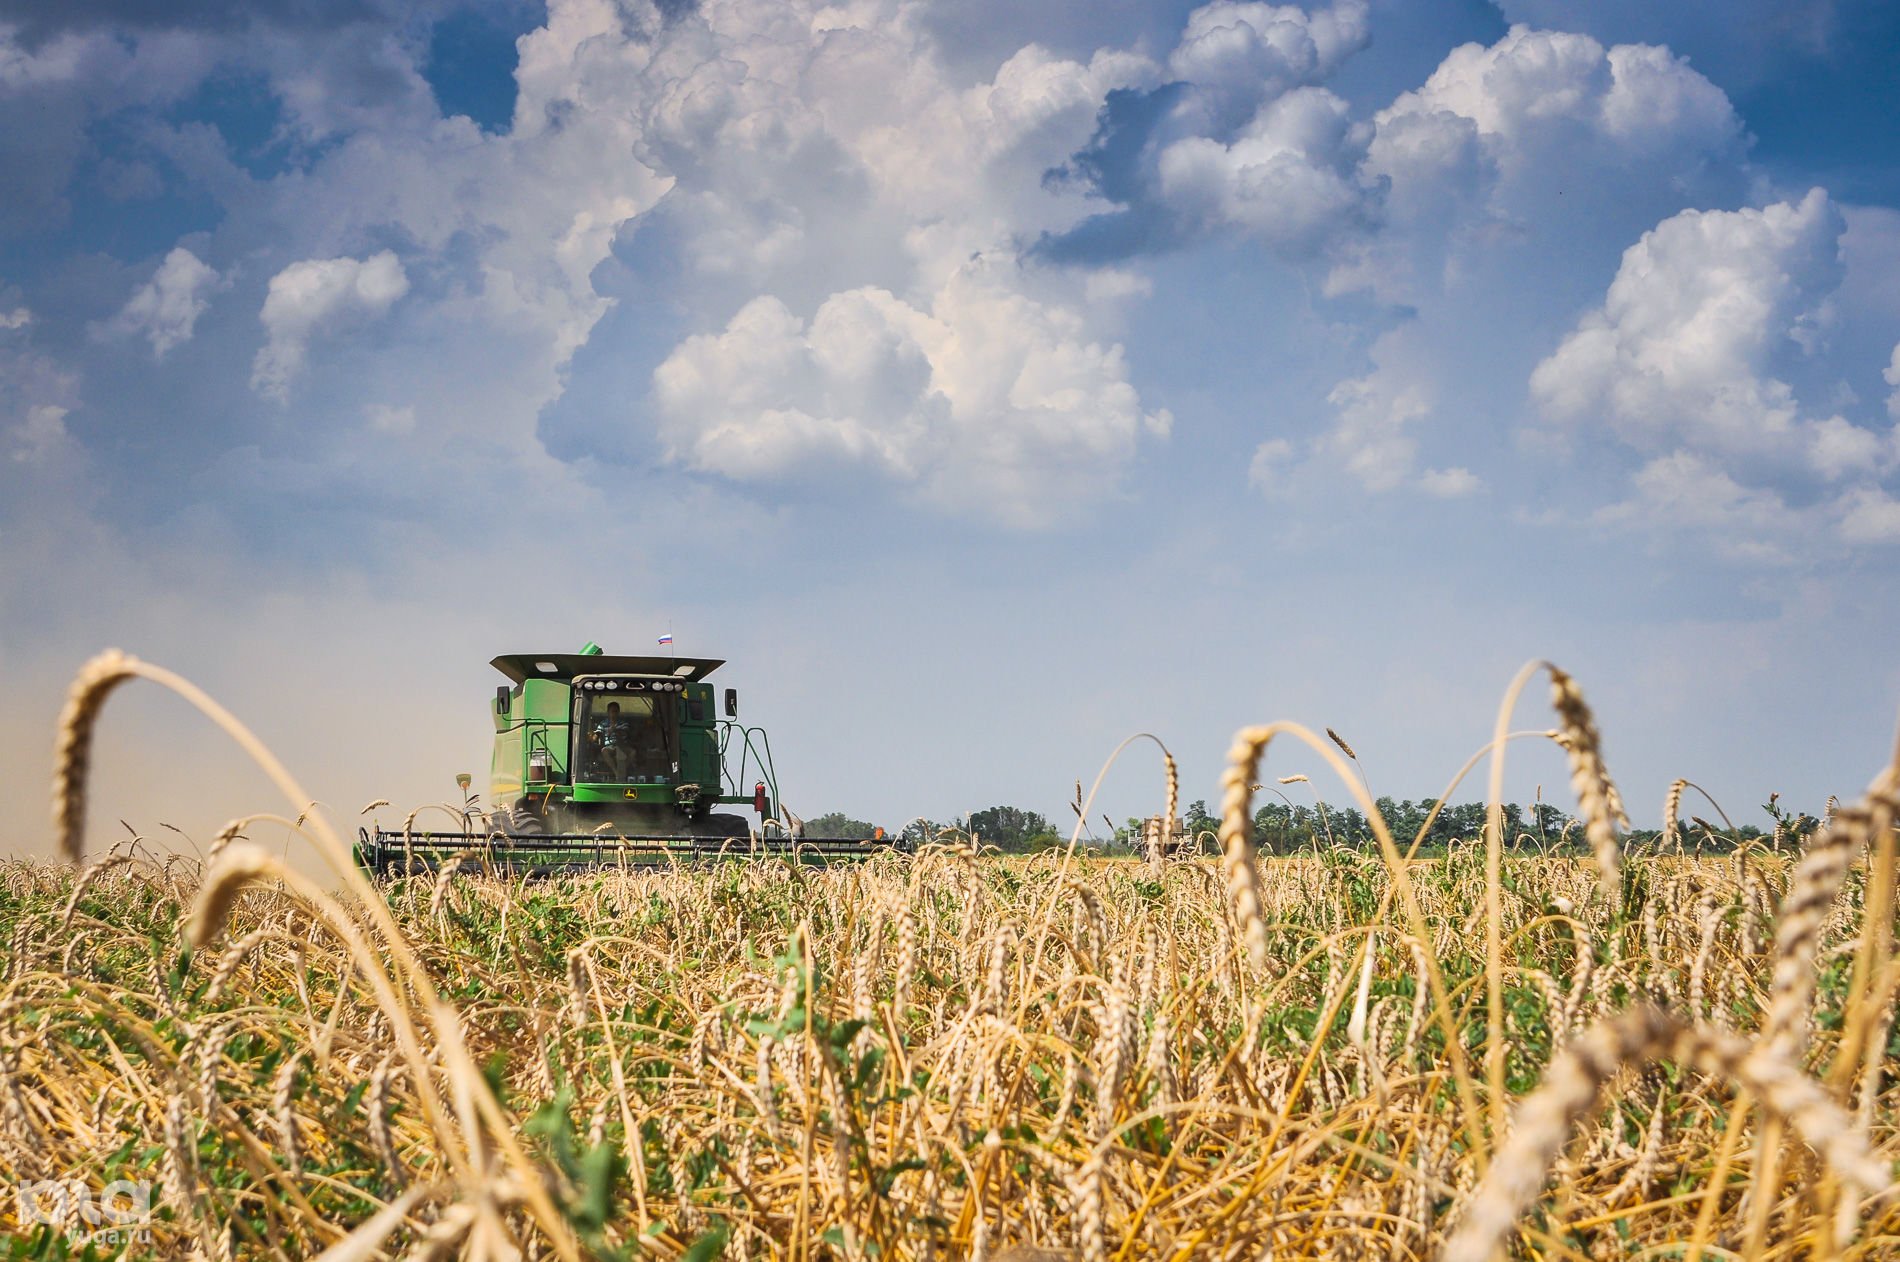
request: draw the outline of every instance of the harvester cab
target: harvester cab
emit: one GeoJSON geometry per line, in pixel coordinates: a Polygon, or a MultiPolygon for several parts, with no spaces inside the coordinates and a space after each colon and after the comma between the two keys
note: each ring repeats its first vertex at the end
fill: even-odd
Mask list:
{"type": "Polygon", "coordinates": [[[717,714],[714,686],[703,681],[724,662],[700,658],[610,656],[597,651],[572,654],[526,654],[497,656],[492,663],[512,683],[497,689],[489,801],[509,833],[527,836],[601,829],[632,837],[657,835],[747,837],[755,821],[718,807],[738,805],[757,812],[760,832],[774,829],[778,792],[765,731],[717,714]]]}
{"type": "Polygon", "coordinates": [[[753,849],[844,857],[872,850],[865,842],[803,837],[802,823],[781,808],[769,740],[763,728],[739,722],[736,689],[724,689],[723,712],[708,676],[725,663],[718,659],[608,655],[590,641],[579,653],[503,654],[491,662],[509,682],[497,687],[490,709],[494,736],[486,827],[478,833],[474,820],[461,833],[362,832],[360,847],[367,864],[381,871],[433,866],[479,843],[487,859],[508,869],[539,871],[753,849]]]}

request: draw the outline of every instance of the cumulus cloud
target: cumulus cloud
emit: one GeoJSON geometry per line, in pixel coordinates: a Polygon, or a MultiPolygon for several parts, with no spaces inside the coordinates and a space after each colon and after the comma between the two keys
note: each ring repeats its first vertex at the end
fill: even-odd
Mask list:
{"type": "Polygon", "coordinates": [[[1843,539],[1854,544],[1900,544],[1900,501],[1879,487],[1863,486],[1852,491],[1845,500],[1839,528],[1843,539]]]}
{"type": "Polygon", "coordinates": [[[1143,433],[1166,434],[1166,413],[1143,413],[1119,347],[1090,340],[1084,319],[1074,310],[1035,303],[977,268],[957,274],[924,310],[880,288],[834,293],[804,322],[771,295],[749,302],[720,333],[690,337],[655,372],[655,387],[669,455],[692,468],[742,481],[776,482],[848,470],[915,487],[929,500],[982,513],[1012,525],[1038,525],[1119,475],[1143,433]]]}
{"type": "Polygon", "coordinates": [[[260,316],[267,340],[254,361],[251,382],[253,390],[281,401],[287,398],[290,381],[303,369],[312,338],[351,319],[380,317],[409,290],[408,277],[394,253],[386,250],[363,259],[348,258],[312,259],[290,264],[272,278],[260,316]]]}
{"type": "Polygon", "coordinates": [[[1800,201],[1737,211],[1686,211],[1663,222],[1629,248],[1600,308],[1588,314],[1531,376],[1531,393],[1549,416],[1569,422],[1600,420],[1626,441],[1648,448],[1683,441],[1733,456],[1775,455],[1806,444],[1816,467],[1830,475],[1845,471],[1842,457],[1861,441],[1840,422],[1820,427],[1805,418],[1791,386],[1771,372],[1776,359],[1812,346],[1811,333],[1826,318],[1826,299],[1841,281],[1837,248],[1843,221],[1823,190],[1815,189],[1800,201]]]}
{"type": "Polygon", "coordinates": [[[1381,336],[1371,347],[1372,371],[1340,382],[1329,391],[1326,401],[1332,409],[1330,423],[1316,435],[1296,441],[1282,436],[1269,439],[1256,448],[1249,471],[1249,484],[1272,497],[1289,496],[1304,490],[1335,487],[1343,476],[1367,493],[1415,492],[1446,501],[1471,496],[1484,487],[1483,478],[1464,465],[1420,469],[1421,425],[1434,414],[1440,383],[1416,324],[1402,324],[1381,336]]]}
{"type": "Polygon", "coordinates": [[[1106,101],[1093,136],[1060,170],[1065,179],[1117,204],[1117,208],[1046,236],[1038,252],[1066,262],[1099,262],[1172,246],[1206,233],[1232,231],[1254,235],[1292,256],[1306,256],[1362,219],[1367,193],[1355,177],[1367,130],[1353,124],[1343,100],[1319,87],[1370,40],[1367,7],[1359,0],[1343,0],[1324,10],[1220,0],[1192,11],[1167,64],[1167,81],[1126,91],[1106,101]]]}
{"type": "Polygon", "coordinates": [[[1840,283],[1842,215],[1818,188],[1800,200],[1735,211],[1685,211],[1664,221],[1629,248],[1601,306],[1588,313],[1529,379],[1533,398],[1547,416],[1583,432],[1595,431],[1649,458],[1633,478],[1634,496],[1605,513],[1604,519],[1699,531],[1729,554],[1769,559],[1828,528],[1849,545],[1883,542],[1896,532],[1894,502],[1882,483],[1900,464],[1900,443],[1891,427],[1873,428],[1837,414],[1817,415],[1798,395],[1789,373],[1825,353],[1840,283]]]}
{"type": "Polygon", "coordinates": [[[1367,6],[1362,0],[1343,0],[1330,8],[1310,12],[1300,7],[1220,0],[1191,11],[1167,66],[1175,80],[1192,85],[1195,91],[1184,109],[1199,116],[1201,128],[1212,136],[1246,122],[1260,106],[1296,88],[1324,82],[1348,57],[1366,47],[1371,35],[1367,6]]]}
{"type": "Polygon", "coordinates": [[[1330,391],[1331,423],[1316,437],[1271,437],[1255,460],[1253,481],[1285,490],[1303,480],[1345,474],[1373,493],[1408,488],[1440,497],[1470,494],[1483,480],[1464,464],[1420,472],[1418,452],[1442,384],[1438,362],[1462,353],[1473,321],[1472,289],[1519,285],[1506,258],[1521,252],[1521,266],[1548,272],[1551,251],[1571,251],[1575,237],[1626,221],[1632,234],[1657,222],[1640,216],[1645,198],[1669,211],[1736,181],[1746,145],[1741,123],[1724,93],[1664,47],[1604,44],[1588,36],[1515,27],[1496,43],[1455,48],[1421,85],[1364,120],[1323,84],[1366,40],[1365,12],[1352,4],[1310,13],[1256,5],[1213,4],[1193,13],[1168,63],[1170,82],[1109,100],[1094,138],[1063,170],[1118,206],[1044,240],[1037,253],[1066,263],[1096,263],[1238,233],[1313,274],[1321,291],[1335,297],[1362,290],[1392,307],[1399,330],[1373,342],[1370,370],[1345,378],[1330,391]]]}
{"type": "Polygon", "coordinates": [[[1329,393],[1328,400],[1337,410],[1338,422],[1320,446],[1368,490],[1377,492],[1393,490],[1404,481],[1413,464],[1417,443],[1407,432],[1408,425],[1431,412],[1431,404],[1423,385],[1382,369],[1370,375],[1342,382],[1329,393]]]}
{"type": "Polygon", "coordinates": [[[171,249],[150,280],[137,289],[112,322],[113,331],[147,336],[155,359],[161,360],[175,347],[191,339],[197,321],[208,306],[210,293],[221,284],[220,274],[183,246],[171,249]]]}
{"type": "Polygon", "coordinates": [[[1630,40],[1665,45],[1687,56],[1719,82],[1734,88],[1753,86],[1776,69],[1824,53],[1835,40],[1843,6],[1840,0],[1734,0],[1715,8],[1690,4],[1657,4],[1647,0],[1493,0],[1511,22],[1589,33],[1603,39],[1630,40]]]}
{"type": "Polygon", "coordinates": [[[1805,426],[1808,463],[1826,480],[1836,481],[1854,474],[1883,474],[1893,467],[1896,455],[1892,431],[1883,436],[1836,415],[1810,422],[1805,426]]]}
{"type": "Polygon", "coordinates": [[[1641,45],[1605,46],[1587,35],[1516,27],[1493,45],[1467,44],[1452,50],[1419,88],[1402,94],[1374,116],[1359,179],[1376,189],[1376,229],[1340,241],[1326,285],[1334,293],[1365,289],[1386,300],[1412,305],[1436,295],[1451,276],[1514,241],[1528,242],[1540,235],[1552,243],[1597,236],[1653,205],[1657,209],[1630,224],[1631,232],[1655,222],[1655,216],[1705,198],[1730,196],[1738,188],[1746,141],[1741,123],[1726,95],[1668,49],[1641,45]]]}
{"type": "MultiPolygon", "coordinates": [[[[677,467],[745,484],[765,502],[804,479],[873,478],[913,500],[1026,524],[1073,513],[1128,477],[1167,419],[1126,362],[1127,314],[1168,272],[1127,260],[1220,237],[1290,266],[1313,294],[1371,293],[1326,311],[1346,348],[1297,409],[1279,409],[1254,464],[1255,481],[1459,498],[1492,483],[1496,441],[1505,407],[1471,407],[1472,344],[1521,339],[1481,370],[1515,383],[1543,356],[1533,400],[1554,420],[1595,415],[1642,459],[1688,449],[1748,484],[1741,457],[1703,432],[1726,367],[1748,369],[1723,403],[1785,433],[1763,452],[1840,486],[1885,473],[1898,449],[1834,392],[1836,416],[1803,410],[1793,393],[1817,388],[1782,360],[1826,353],[1825,259],[1790,247],[1788,294],[1768,293],[1763,340],[1697,346],[1698,316],[1637,318],[1612,294],[1551,353],[1552,335],[1600,297],[1616,251],[1650,227],[1660,241],[1680,206],[1710,204],[1706,170],[1740,171],[1746,137],[1725,95],[1669,49],[1516,26],[1497,43],[1454,49],[1422,84],[1369,117],[1335,77],[1373,38],[1365,0],[1305,8],[1218,0],[1191,11],[1176,34],[1092,51],[1072,40],[1004,47],[991,59],[937,46],[938,23],[910,0],[857,4],[552,0],[544,24],[518,40],[513,120],[490,131],[437,109],[413,41],[377,19],[328,30],[308,58],[280,22],[252,29],[261,52],[236,52],[225,24],[174,32],[170,61],[148,30],[118,42],[79,23],[0,59],[21,91],[77,90],[116,68],[137,71],[140,103],[172,100],[214,65],[244,66],[267,81],[283,172],[266,174],[202,124],[150,123],[164,147],[164,192],[192,179],[218,191],[229,219],[171,255],[109,322],[165,356],[201,332],[221,277],[198,258],[237,259],[261,282],[262,346],[238,349],[257,394],[353,417],[384,446],[428,443],[450,423],[480,452],[561,462],[647,465],[656,449],[677,467]],[[1625,364],[1657,357],[1669,410],[1616,402],[1625,364]],[[396,354],[359,338],[342,373],[319,352],[325,340],[377,320],[396,354]],[[1627,229],[1595,216],[1648,198],[1669,202],[1627,229]],[[1612,371],[1593,367],[1595,319],[1608,331],[1612,371]],[[1598,261],[1572,258],[1577,226],[1591,225],[1598,261]],[[636,408],[585,407],[610,395],[636,408]]],[[[334,461],[318,426],[280,427],[283,465],[334,461]]],[[[1689,289],[1729,274],[1684,257],[1689,289]]],[[[1800,238],[1824,253],[1825,225],[1800,238]]]]}
{"type": "Polygon", "coordinates": [[[1644,45],[1605,46],[1589,36],[1517,26],[1493,45],[1467,44],[1453,50],[1420,88],[1402,95],[1380,114],[1380,122],[1409,116],[1443,114],[1468,120],[1510,158],[1522,160],[1528,147],[1568,130],[1572,136],[1594,134],[1613,141],[1635,157],[1667,149],[1712,150],[1739,140],[1741,127],[1726,94],[1666,48],[1644,45]]]}
{"type": "Polygon", "coordinates": [[[1354,130],[1345,101],[1322,88],[1301,88],[1271,100],[1228,144],[1206,137],[1188,137],[1167,146],[1160,154],[1157,172],[1159,195],[1185,220],[1197,226],[1234,226],[1291,255],[1307,254],[1360,216],[1363,193],[1353,173],[1358,156],[1350,137],[1354,130]]]}
{"type": "MultiPolygon", "coordinates": [[[[671,183],[628,255],[638,266],[646,243],[692,279],[682,299],[690,326],[652,376],[652,418],[667,458],[681,467],[746,483],[768,498],[806,481],[853,475],[880,480],[919,502],[1014,525],[1033,525],[1073,511],[1125,475],[1139,434],[1165,431],[1165,417],[1141,404],[1110,326],[1122,304],[1147,292],[1147,278],[1126,269],[1053,269],[1018,265],[1020,242],[1083,217],[1089,207],[1080,191],[1045,183],[1044,173],[1085,142],[1108,93],[1158,75],[1147,57],[1109,49],[1079,60],[1025,45],[972,84],[949,73],[909,7],[851,10],[796,4],[771,16],[747,5],[708,2],[646,34],[640,59],[587,61],[590,103],[608,102],[632,122],[635,151],[671,183]]],[[[614,450],[621,436],[581,434],[580,443],[614,450]]]]}
{"type": "MultiPolygon", "coordinates": [[[[263,343],[251,359],[250,388],[285,404],[294,392],[358,410],[379,434],[422,442],[448,409],[406,410],[382,400],[465,388],[473,375],[507,375],[511,388],[454,413],[457,429],[517,456],[622,460],[645,444],[666,444],[685,466],[749,480],[769,497],[775,460],[699,434],[682,440],[681,417],[730,416],[738,401],[688,408],[656,381],[648,431],[632,437],[573,433],[542,413],[562,395],[577,350],[612,362],[622,349],[600,325],[614,303],[595,282],[610,258],[676,275],[672,365],[689,363],[707,338],[742,339],[769,297],[818,332],[881,291],[890,305],[855,317],[913,348],[935,343],[918,329],[951,328],[972,361],[1005,360],[1010,342],[1025,348],[1016,401],[954,372],[955,348],[935,351],[936,387],[907,382],[867,432],[910,424],[953,427],[885,447],[916,462],[910,473],[889,453],[877,467],[933,502],[997,502],[1072,453],[1086,454],[1130,415],[1147,424],[1111,331],[1119,309],[1145,292],[1147,279],[1131,270],[1042,271],[1011,266],[1022,241],[1087,213],[1081,192],[1048,187],[1041,176],[1085,142],[1107,94],[1163,73],[1147,55],[1109,48],[1075,60],[1029,43],[975,78],[946,70],[915,4],[833,7],[803,1],[774,9],[726,0],[688,6],[553,0],[545,24],[519,39],[512,124],[494,133],[437,112],[411,49],[379,22],[324,33],[308,58],[293,58],[287,30],[264,24],[245,64],[261,65],[282,118],[277,140],[297,169],[273,179],[239,168],[214,132],[190,126],[158,130],[171,162],[245,208],[211,240],[229,257],[263,257],[277,269],[262,300],[263,343]],[[326,338],[385,317],[406,348],[435,343],[443,354],[395,358],[360,345],[348,381],[324,372],[317,349],[326,338]],[[936,495],[952,430],[963,448],[958,470],[978,486],[959,497],[936,495]],[[1070,393],[1102,409],[1073,441],[1052,436],[1070,393]],[[412,274],[430,277],[426,298],[402,303],[412,274]],[[956,276],[974,260],[988,260],[980,286],[956,276]]],[[[755,391],[756,411],[717,432],[757,438],[773,420],[796,431],[772,447],[801,468],[853,468],[862,444],[848,425],[800,429],[795,414],[836,423],[837,393],[864,386],[824,364],[825,398],[755,391]]],[[[195,332],[215,282],[174,256],[113,322],[167,354],[195,332]]],[[[70,57],[33,63],[38,79],[85,78],[70,57]]],[[[1129,455],[1087,460],[1091,476],[1120,477],[1129,455]]],[[[301,427],[290,441],[318,443],[319,427],[301,427]]],[[[1312,57],[1336,58],[1324,37],[1312,57]]]]}
{"type": "Polygon", "coordinates": [[[1734,560],[1753,563],[1784,564],[1793,559],[1789,546],[1802,527],[1798,517],[1775,491],[1744,486],[1713,460],[1690,451],[1675,451],[1648,461],[1632,476],[1630,496],[1595,513],[1597,522],[1653,534],[1686,530],[1710,541],[1718,553],[1734,560]]]}

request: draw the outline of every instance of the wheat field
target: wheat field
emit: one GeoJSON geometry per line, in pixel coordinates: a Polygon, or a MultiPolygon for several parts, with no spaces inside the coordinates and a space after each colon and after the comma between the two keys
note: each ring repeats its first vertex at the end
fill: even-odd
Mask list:
{"type": "Polygon", "coordinates": [[[175,836],[80,856],[90,739],[110,690],[137,677],[179,690],[248,748],[300,812],[309,798],[234,718],[177,675],[110,653],[83,670],[61,723],[54,814],[68,861],[0,867],[0,926],[8,943],[0,1011],[0,1182],[149,1180],[156,1190],[144,1234],[127,1243],[78,1214],[33,1223],[15,1197],[0,1204],[13,1256],[432,1258],[1449,1258],[1900,1257],[1893,1187],[1894,781],[1891,769],[1790,854],[1751,849],[1711,860],[1676,853],[1681,784],[1669,794],[1662,845],[1637,854],[1582,691],[1552,667],[1553,731],[1506,731],[1527,668],[1507,697],[1495,742],[1556,739],[1568,753],[1591,858],[1510,856],[1494,831],[1427,862],[1382,831],[1379,849],[1259,858],[1245,832],[1264,751],[1283,736],[1353,780],[1339,749],[1290,724],[1242,731],[1227,769],[1216,854],[1130,862],[1063,853],[1003,859],[963,836],[851,867],[811,868],[774,858],[526,883],[463,869],[371,886],[322,814],[235,820],[195,860],[175,836]],[[305,877],[257,840],[289,833],[332,865],[333,882],[305,877]]]}

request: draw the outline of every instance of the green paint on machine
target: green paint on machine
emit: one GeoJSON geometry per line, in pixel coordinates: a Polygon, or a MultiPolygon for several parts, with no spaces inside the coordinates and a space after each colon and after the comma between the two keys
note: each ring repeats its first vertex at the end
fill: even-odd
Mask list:
{"type": "Polygon", "coordinates": [[[801,822],[783,810],[765,729],[739,722],[736,689],[726,688],[722,705],[707,677],[725,663],[719,659],[609,655],[590,640],[579,653],[506,654],[491,661],[509,682],[497,687],[490,707],[494,741],[485,826],[456,833],[363,832],[358,848],[365,863],[383,872],[436,866],[455,853],[479,849],[481,857],[509,870],[551,870],[763,848],[806,856],[845,858],[882,849],[880,843],[804,837],[801,822]]]}

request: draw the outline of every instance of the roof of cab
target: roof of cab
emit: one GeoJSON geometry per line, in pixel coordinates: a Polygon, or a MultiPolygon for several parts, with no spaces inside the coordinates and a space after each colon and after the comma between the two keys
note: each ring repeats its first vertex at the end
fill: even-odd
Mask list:
{"type": "Polygon", "coordinates": [[[703,679],[724,663],[723,659],[566,653],[506,654],[494,658],[491,664],[516,684],[534,678],[565,682],[582,675],[613,675],[624,674],[674,677],[692,681],[703,679]]]}

